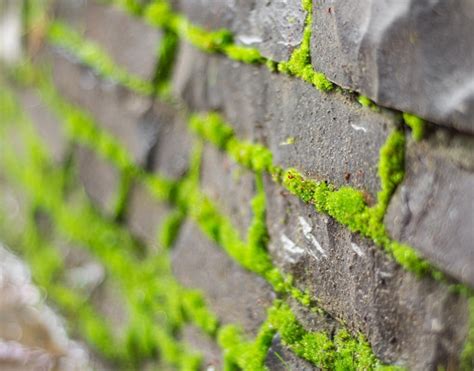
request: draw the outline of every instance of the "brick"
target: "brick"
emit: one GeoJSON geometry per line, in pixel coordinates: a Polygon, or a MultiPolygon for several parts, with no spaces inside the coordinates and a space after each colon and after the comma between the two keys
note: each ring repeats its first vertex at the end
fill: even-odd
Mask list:
{"type": "Polygon", "coordinates": [[[190,346],[191,350],[198,351],[203,357],[203,369],[208,370],[222,370],[222,358],[221,351],[218,345],[206,335],[202,333],[202,331],[194,326],[190,325],[186,325],[182,330],[181,336],[183,341],[190,346]]]}
{"type": "Polygon", "coordinates": [[[234,226],[238,229],[243,240],[247,240],[247,231],[251,223],[253,215],[251,207],[251,201],[255,194],[255,177],[252,173],[236,164],[224,153],[211,146],[206,146],[204,150],[201,171],[201,188],[206,195],[216,204],[221,212],[231,220],[234,226]]]}
{"type": "Polygon", "coordinates": [[[241,1],[237,3],[215,0],[180,0],[177,8],[193,22],[210,31],[225,28],[231,30],[234,34],[236,43],[258,49],[265,57],[279,61],[288,60],[293,50],[301,43],[306,12],[302,10],[301,1],[297,0],[288,1],[282,0],[259,0],[241,1]]]}
{"type": "Polygon", "coordinates": [[[135,184],[131,191],[127,207],[127,217],[126,215],[127,224],[132,233],[134,234],[144,241],[152,249],[157,247],[157,235],[164,219],[169,213],[169,207],[153,198],[149,191],[139,184],[135,184]]]}
{"type": "MultiPolygon", "coordinates": [[[[154,117],[152,129],[156,139],[153,147],[150,152],[150,163],[148,164],[151,171],[157,172],[171,179],[178,179],[185,175],[188,170],[193,140],[188,130],[186,119],[182,113],[178,112],[169,106],[156,100],[153,107],[153,113],[154,117]]],[[[146,135],[151,135],[144,131],[142,132],[146,135]]]]}
{"type": "Polygon", "coordinates": [[[118,170],[109,163],[97,156],[95,152],[83,147],[78,147],[75,155],[77,166],[79,179],[86,193],[93,203],[104,213],[109,216],[113,216],[115,203],[118,193],[120,178],[118,170]]]}
{"type": "Polygon", "coordinates": [[[143,130],[150,125],[149,121],[152,117],[149,112],[152,105],[151,99],[137,95],[130,91],[109,81],[101,80],[91,70],[76,64],[53,51],[52,60],[54,66],[53,77],[55,84],[60,93],[69,101],[92,115],[98,124],[122,143],[129,151],[138,164],[142,164],[148,155],[148,151],[153,145],[154,138],[143,134],[143,130]]]}
{"type": "Polygon", "coordinates": [[[406,364],[409,368],[424,369],[440,364],[449,364],[456,361],[467,331],[467,309],[465,299],[450,293],[447,287],[429,279],[419,279],[403,270],[380,249],[374,246],[371,242],[351,233],[329,217],[316,213],[312,206],[304,204],[268,180],[266,185],[268,202],[267,221],[271,239],[268,248],[276,264],[285,272],[292,274],[298,287],[308,289],[332,317],[341,320],[355,333],[362,332],[368,339],[376,355],[384,362],[406,364]],[[302,229],[310,226],[310,232],[305,234],[302,229]]]}
{"type": "Polygon", "coordinates": [[[271,305],[274,296],[270,287],[263,279],[239,267],[233,260],[229,258],[223,250],[208,240],[197,228],[192,222],[186,222],[172,252],[172,260],[173,272],[177,278],[184,286],[202,290],[204,293],[210,308],[219,318],[223,324],[235,323],[240,324],[248,335],[252,338],[256,335],[259,327],[266,317],[266,308],[271,305]]]}
{"type": "Polygon", "coordinates": [[[426,140],[420,143],[408,142],[405,179],[392,199],[385,220],[389,231],[394,238],[414,246],[424,256],[444,271],[458,279],[474,286],[474,165],[474,138],[442,130],[438,130],[426,140]]]}
{"type": "Polygon", "coordinates": [[[473,116],[474,110],[473,66],[471,62],[474,58],[474,47],[471,36],[474,28],[474,8],[470,0],[436,2],[403,0],[384,3],[368,0],[353,2],[338,0],[331,1],[317,0],[314,4],[311,50],[313,67],[327,75],[329,79],[342,86],[361,92],[382,105],[417,114],[434,122],[474,134],[473,116]]]}

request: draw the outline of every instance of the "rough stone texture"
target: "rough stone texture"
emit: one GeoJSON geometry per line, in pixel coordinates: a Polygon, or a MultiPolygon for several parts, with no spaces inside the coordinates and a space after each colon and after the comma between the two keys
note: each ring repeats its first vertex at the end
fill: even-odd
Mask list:
{"type": "Polygon", "coordinates": [[[474,134],[474,45],[472,35],[474,31],[474,3],[469,0],[430,1],[426,0],[379,1],[375,0],[354,1],[332,0],[316,0],[313,8],[312,63],[316,69],[323,72],[334,82],[367,95],[382,105],[417,114],[432,121],[474,134]]]}
{"type": "Polygon", "coordinates": [[[131,73],[146,79],[152,79],[155,71],[156,55],[161,37],[160,32],[155,28],[149,26],[116,7],[101,5],[96,1],[58,0],[55,5],[56,14],[59,19],[71,24],[79,31],[83,31],[86,38],[95,42],[110,55],[117,65],[121,66],[131,73]]]}
{"type": "Polygon", "coordinates": [[[68,141],[64,133],[63,125],[45,105],[34,91],[30,90],[23,90],[20,98],[22,106],[29,119],[35,127],[37,132],[47,147],[54,161],[59,164],[65,161],[68,153],[68,141]]]}
{"type": "Polygon", "coordinates": [[[157,249],[157,234],[162,223],[169,211],[168,207],[154,198],[147,189],[145,189],[142,185],[136,184],[132,189],[129,200],[127,210],[127,223],[131,231],[137,236],[146,242],[147,247],[153,249],[157,249]]]}
{"type": "Polygon", "coordinates": [[[365,190],[375,197],[379,187],[377,172],[378,154],[388,135],[394,128],[395,117],[387,112],[378,113],[361,106],[350,97],[339,94],[326,94],[318,91],[308,84],[296,79],[281,75],[271,74],[266,68],[239,64],[220,57],[205,55],[184,44],[179,55],[174,82],[175,92],[195,110],[220,110],[242,139],[257,140],[266,144],[273,151],[275,162],[285,167],[295,167],[309,176],[327,180],[338,186],[349,185],[365,190]]]}
{"type": "Polygon", "coordinates": [[[210,307],[218,316],[223,324],[234,323],[240,324],[246,333],[251,337],[255,336],[259,327],[266,317],[266,308],[270,306],[274,295],[268,284],[261,278],[239,267],[220,247],[216,246],[203,235],[192,222],[186,222],[183,226],[179,237],[172,252],[172,259],[173,271],[178,280],[185,286],[199,289],[203,291],[210,307]]]}
{"type": "Polygon", "coordinates": [[[201,187],[203,191],[218,207],[220,211],[232,221],[234,226],[239,229],[242,240],[247,240],[247,231],[251,223],[253,215],[251,208],[251,202],[255,192],[255,175],[236,164],[225,154],[211,146],[206,146],[203,153],[203,158],[201,170],[201,187]]]}
{"type": "Polygon", "coordinates": [[[79,179],[87,195],[98,208],[108,216],[112,216],[114,212],[115,202],[118,195],[118,189],[120,180],[120,176],[118,170],[101,158],[97,156],[95,152],[83,147],[78,147],[75,154],[79,179]]]}
{"type": "MultiPolygon", "coordinates": [[[[149,155],[148,168],[165,176],[172,179],[178,179],[185,175],[188,170],[193,140],[188,130],[186,119],[183,115],[173,110],[167,105],[156,100],[152,111],[155,118],[153,121],[154,125],[150,127],[156,139],[149,155]]],[[[141,130],[146,135],[146,130],[141,130]]]]}
{"type": "Polygon", "coordinates": [[[330,218],[316,213],[314,208],[283,192],[269,181],[267,185],[268,193],[268,205],[267,220],[271,238],[269,249],[276,263],[285,271],[294,275],[297,285],[309,289],[320,301],[323,308],[334,317],[342,320],[354,331],[360,331],[366,335],[376,355],[384,361],[405,364],[412,369],[430,369],[439,364],[455,364],[457,355],[466,334],[467,313],[464,300],[450,293],[447,288],[427,279],[419,280],[411,274],[405,272],[384,253],[369,242],[353,234],[330,218]]]}
{"type": "Polygon", "coordinates": [[[472,137],[450,134],[444,131],[438,130],[427,140],[420,143],[409,142],[407,153],[405,179],[392,200],[386,218],[386,224],[393,238],[407,243],[416,248],[427,258],[443,270],[474,287],[474,141],[472,137]]]}
{"type": "Polygon", "coordinates": [[[53,52],[52,61],[55,67],[53,71],[53,78],[56,86],[62,95],[72,103],[80,107],[85,111],[91,113],[98,124],[125,145],[138,163],[143,163],[148,156],[148,152],[156,139],[152,136],[145,135],[141,132],[150,126],[149,119],[154,116],[149,114],[151,107],[151,100],[135,94],[124,88],[119,86],[112,82],[99,79],[90,69],[85,68],[62,56],[57,53],[53,52]]]}
{"type": "Polygon", "coordinates": [[[198,351],[202,354],[204,359],[202,367],[205,370],[222,370],[222,358],[221,351],[218,345],[213,341],[199,329],[191,325],[188,325],[183,328],[181,336],[183,341],[191,347],[191,349],[198,351]]]}
{"type": "Polygon", "coordinates": [[[306,14],[303,10],[300,0],[240,0],[236,1],[208,0],[179,0],[177,8],[182,12],[194,23],[196,23],[209,30],[216,30],[222,28],[226,28],[232,31],[238,44],[258,49],[266,57],[278,61],[288,60],[292,52],[302,42],[304,23],[306,14]]]}

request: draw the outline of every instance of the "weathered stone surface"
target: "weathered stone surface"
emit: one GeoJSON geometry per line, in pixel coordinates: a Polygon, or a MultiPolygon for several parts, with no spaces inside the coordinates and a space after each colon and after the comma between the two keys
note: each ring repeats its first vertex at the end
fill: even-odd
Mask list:
{"type": "Polygon", "coordinates": [[[155,137],[143,134],[143,130],[150,126],[149,120],[154,118],[148,113],[151,109],[151,100],[133,93],[128,90],[109,81],[100,80],[90,69],[85,68],[62,56],[57,53],[53,52],[52,59],[54,65],[53,78],[56,86],[62,95],[71,102],[85,111],[91,113],[96,122],[116,138],[130,151],[137,163],[143,163],[148,156],[148,152],[153,145],[155,137]]]}
{"type": "Polygon", "coordinates": [[[186,15],[192,22],[200,25],[209,30],[216,30],[222,28],[227,28],[233,32],[237,43],[246,46],[257,48],[264,56],[277,61],[287,60],[290,56],[292,51],[301,43],[303,34],[304,22],[306,15],[299,0],[247,0],[243,1],[201,0],[179,0],[178,9],[186,15]]]}
{"type": "Polygon", "coordinates": [[[168,207],[154,198],[149,191],[139,184],[133,186],[128,203],[127,212],[127,223],[131,231],[137,236],[146,242],[147,247],[153,249],[157,248],[157,234],[162,223],[169,211],[168,207]]]}
{"type": "Polygon", "coordinates": [[[271,305],[274,295],[269,285],[261,278],[241,268],[219,247],[210,242],[197,228],[192,222],[185,222],[179,237],[172,252],[172,259],[173,271],[178,280],[185,286],[202,290],[212,311],[217,314],[223,324],[233,323],[240,324],[249,336],[255,336],[259,327],[266,317],[266,308],[271,305]]]}
{"type": "Polygon", "coordinates": [[[423,255],[444,271],[474,287],[474,138],[456,134],[452,135],[442,130],[437,130],[429,139],[420,143],[409,142],[407,151],[405,179],[392,199],[386,218],[386,223],[389,231],[394,238],[407,243],[419,250],[423,255]]]}
{"type": "Polygon", "coordinates": [[[271,238],[269,249],[277,265],[294,276],[298,286],[309,289],[329,314],[344,321],[351,330],[361,332],[366,335],[376,355],[386,362],[406,364],[409,368],[420,369],[436,368],[438,364],[445,365],[455,363],[467,331],[467,310],[465,299],[449,293],[447,287],[427,279],[420,280],[403,270],[382,251],[369,242],[350,232],[330,218],[316,213],[313,207],[302,203],[294,197],[285,193],[269,179],[267,183],[268,201],[267,221],[271,238]]]}
{"type": "Polygon", "coordinates": [[[279,334],[277,333],[272,340],[272,344],[270,348],[265,361],[265,365],[269,370],[276,371],[281,371],[294,370],[303,371],[320,370],[306,361],[298,357],[290,350],[286,346],[282,344],[281,339],[279,334]]]}
{"type": "Polygon", "coordinates": [[[471,0],[427,1],[415,1],[409,0],[384,2],[368,0],[360,1],[316,0],[313,8],[312,63],[316,69],[325,73],[334,82],[367,95],[382,105],[417,114],[432,121],[474,134],[474,45],[472,35],[474,31],[474,6],[471,0]]]}
{"type": "Polygon", "coordinates": [[[251,201],[255,194],[255,175],[239,166],[229,159],[228,155],[218,150],[214,147],[206,146],[203,152],[203,157],[201,171],[201,189],[213,202],[225,216],[229,217],[233,224],[238,229],[243,240],[247,240],[247,232],[252,220],[253,215],[251,207],[251,201]]]}
{"type": "Polygon", "coordinates": [[[197,351],[203,356],[203,364],[202,366],[204,370],[222,370],[222,358],[221,351],[218,345],[199,329],[192,325],[188,325],[183,328],[181,335],[182,339],[185,343],[189,345],[192,350],[197,351]]]}
{"type": "Polygon", "coordinates": [[[23,90],[20,97],[22,106],[30,121],[36,129],[37,133],[43,141],[45,146],[55,162],[59,164],[66,160],[68,148],[68,141],[65,135],[63,125],[57,118],[44,104],[36,93],[32,90],[28,89],[29,90],[23,90]]]}
{"type": "Polygon", "coordinates": [[[85,191],[94,204],[106,214],[110,216],[113,215],[115,203],[117,197],[120,178],[118,170],[101,158],[94,152],[84,147],[79,147],[76,152],[76,159],[78,170],[79,179],[85,191]]]}
{"type": "Polygon", "coordinates": [[[124,68],[129,72],[145,79],[152,79],[155,71],[156,55],[161,37],[159,31],[116,7],[108,5],[102,5],[95,1],[60,0],[56,2],[56,14],[59,20],[70,22],[78,31],[84,31],[84,37],[99,44],[102,49],[114,60],[116,64],[124,68]]]}
{"type": "Polygon", "coordinates": [[[221,57],[207,56],[185,45],[181,50],[175,80],[175,93],[184,99],[194,110],[217,110],[223,112],[226,119],[235,129],[240,138],[263,142],[272,150],[276,162],[285,167],[295,167],[309,176],[325,179],[338,186],[349,185],[368,191],[374,198],[379,186],[377,171],[379,150],[394,127],[395,118],[387,112],[375,112],[361,106],[349,97],[341,94],[326,94],[299,80],[282,75],[272,74],[265,68],[238,64],[221,57]]]}
{"type": "Polygon", "coordinates": [[[174,179],[178,179],[184,175],[188,171],[193,140],[188,130],[186,119],[183,114],[177,112],[167,105],[156,101],[153,107],[154,124],[149,131],[142,130],[143,134],[150,137],[150,133],[153,129],[153,134],[156,138],[154,145],[150,153],[148,168],[165,176],[174,179]]]}

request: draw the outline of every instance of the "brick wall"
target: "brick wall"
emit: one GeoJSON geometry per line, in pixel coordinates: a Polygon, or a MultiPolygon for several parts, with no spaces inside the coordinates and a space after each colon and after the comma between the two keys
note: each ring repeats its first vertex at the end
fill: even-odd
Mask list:
{"type": "Polygon", "coordinates": [[[48,300],[68,321],[71,335],[84,342],[103,369],[178,369],[363,370],[379,368],[470,370],[474,367],[474,238],[473,197],[474,189],[473,52],[474,9],[468,0],[454,2],[402,1],[383,3],[367,0],[356,3],[315,0],[230,2],[210,0],[24,1],[20,8],[15,1],[2,0],[1,31],[10,18],[22,20],[24,32],[15,38],[23,43],[24,58],[14,52],[1,71],[1,188],[10,195],[1,202],[2,239],[29,264],[36,284],[44,289],[48,300]]]}

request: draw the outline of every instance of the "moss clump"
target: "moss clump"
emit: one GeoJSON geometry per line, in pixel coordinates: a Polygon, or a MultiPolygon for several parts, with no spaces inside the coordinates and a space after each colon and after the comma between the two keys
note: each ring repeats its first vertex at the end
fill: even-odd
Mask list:
{"type": "Polygon", "coordinates": [[[411,128],[412,132],[412,136],[414,140],[418,142],[422,140],[424,136],[425,129],[425,125],[426,125],[425,121],[419,117],[418,116],[407,113],[403,113],[403,118],[405,123],[411,128]]]}
{"type": "Polygon", "coordinates": [[[302,3],[303,8],[307,13],[303,35],[303,39],[301,44],[298,48],[294,50],[288,62],[282,62],[278,64],[278,70],[279,72],[295,76],[307,82],[313,84],[319,91],[328,92],[334,89],[334,84],[328,80],[324,74],[314,70],[311,64],[311,46],[312,10],[312,2],[308,0],[303,0],[302,3]]]}
{"type": "Polygon", "coordinates": [[[168,249],[172,247],[179,233],[182,224],[185,217],[185,213],[179,209],[171,213],[170,213],[163,223],[161,227],[159,235],[158,240],[161,246],[168,249]]]}
{"type": "Polygon", "coordinates": [[[257,49],[245,47],[233,44],[229,44],[223,48],[224,53],[231,59],[237,61],[249,64],[260,64],[265,63],[265,59],[260,53],[257,49]]]}

